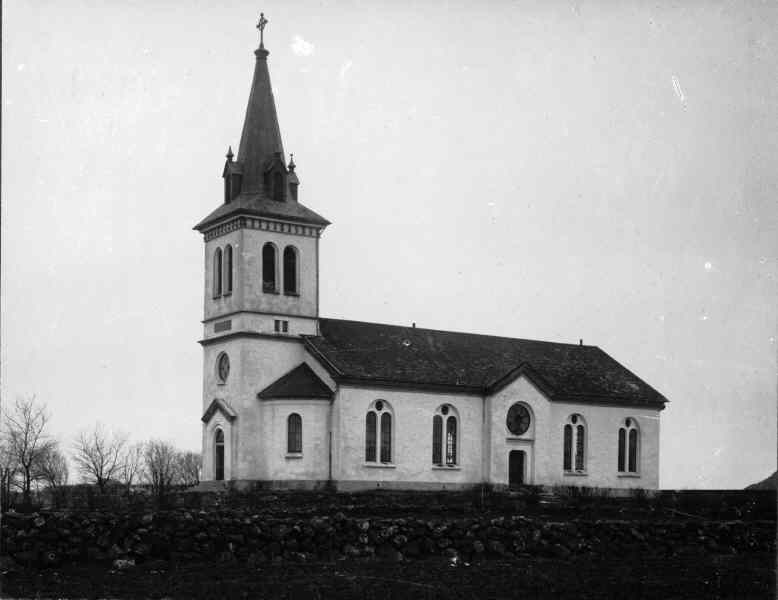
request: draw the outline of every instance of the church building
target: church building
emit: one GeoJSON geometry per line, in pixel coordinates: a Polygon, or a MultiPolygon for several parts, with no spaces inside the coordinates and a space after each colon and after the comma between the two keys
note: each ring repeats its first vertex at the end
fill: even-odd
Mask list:
{"type": "Polygon", "coordinates": [[[321,240],[329,221],[300,202],[299,180],[293,160],[286,161],[268,70],[268,52],[260,41],[237,157],[229,149],[223,169],[224,193],[221,204],[194,228],[203,234],[205,278],[203,353],[202,480],[308,489],[330,484],[340,490],[380,488],[407,489],[459,489],[485,484],[500,488],[531,484],[657,489],[658,483],[660,413],[668,400],[598,347],[325,318],[319,315],[319,272],[321,240]]]}

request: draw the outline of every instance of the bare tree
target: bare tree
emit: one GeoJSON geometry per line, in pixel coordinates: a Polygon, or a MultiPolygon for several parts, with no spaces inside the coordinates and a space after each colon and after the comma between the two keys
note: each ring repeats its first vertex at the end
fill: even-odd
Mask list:
{"type": "Polygon", "coordinates": [[[122,456],[119,472],[119,479],[125,484],[127,493],[129,496],[131,486],[141,478],[144,465],[144,457],[145,445],[142,443],[135,443],[126,447],[122,456]]]}
{"type": "Polygon", "coordinates": [[[0,433],[0,512],[4,513],[10,508],[10,496],[12,483],[18,474],[18,464],[14,455],[11,451],[11,444],[6,430],[0,433]]]}
{"type": "Polygon", "coordinates": [[[85,481],[96,484],[101,493],[105,492],[106,483],[119,476],[122,465],[122,456],[126,441],[126,435],[106,432],[100,424],[96,424],[93,431],[80,433],[73,446],[73,460],[85,481]]]}
{"type": "Polygon", "coordinates": [[[43,481],[47,485],[52,488],[58,488],[67,484],[69,473],[67,461],[56,443],[52,443],[43,451],[38,456],[33,467],[35,475],[35,479],[43,481]]]}
{"type": "Polygon", "coordinates": [[[150,440],[145,447],[144,458],[146,475],[152,487],[152,492],[157,496],[160,501],[163,500],[165,495],[174,482],[177,476],[177,452],[173,445],[167,442],[160,440],[150,440]]]}
{"type": "Polygon", "coordinates": [[[47,452],[50,447],[54,443],[45,432],[49,417],[45,404],[39,403],[33,395],[28,398],[17,398],[14,404],[4,413],[4,435],[7,440],[9,454],[20,475],[18,485],[22,490],[24,502],[29,504],[32,484],[37,475],[34,466],[41,453],[47,452]]]}
{"type": "Polygon", "coordinates": [[[49,490],[52,502],[57,506],[61,505],[64,499],[64,491],[63,487],[67,484],[69,472],[67,461],[65,457],[60,450],[58,444],[53,443],[38,455],[33,466],[36,480],[44,482],[47,486],[49,490]]]}
{"type": "Polygon", "coordinates": [[[181,484],[189,486],[193,486],[199,483],[201,460],[200,454],[190,451],[178,452],[177,460],[178,466],[178,477],[181,484]]]}

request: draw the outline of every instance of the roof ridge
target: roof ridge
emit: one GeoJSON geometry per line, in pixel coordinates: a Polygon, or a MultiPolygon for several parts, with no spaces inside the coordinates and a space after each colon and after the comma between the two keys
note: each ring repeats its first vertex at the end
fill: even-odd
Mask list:
{"type": "MultiPolygon", "coordinates": [[[[605,352],[598,346],[594,345],[582,344],[525,338],[494,335],[461,331],[425,328],[421,327],[399,325],[387,323],[381,323],[348,319],[340,319],[324,317],[319,317],[319,321],[336,321],[344,323],[352,323],[362,325],[374,325],[399,329],[406,329],[419,332],[443,333],[450,334],[471,336],[483,338],[509,340],[563,346],[567,346],[583,348],[593,348],[605,352]]],[[[322,336],[307,336],[305,337],[323,337],[322,336]]]]}

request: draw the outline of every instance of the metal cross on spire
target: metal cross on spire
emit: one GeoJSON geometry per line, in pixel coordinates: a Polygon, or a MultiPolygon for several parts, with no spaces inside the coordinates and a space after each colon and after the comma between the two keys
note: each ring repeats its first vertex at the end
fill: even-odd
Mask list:
{"type": "Polygon", "coordinates": [[[260,32],[260,48],[264,48],[263,41],[263,37],[264,29],[268,22],[268,20],[264,18],[264,13],[261,13],[259,21],[256,27],[260,32]]]}

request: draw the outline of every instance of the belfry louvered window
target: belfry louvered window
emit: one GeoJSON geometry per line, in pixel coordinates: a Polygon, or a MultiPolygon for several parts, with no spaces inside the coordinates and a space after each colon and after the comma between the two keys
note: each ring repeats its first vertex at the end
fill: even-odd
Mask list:
{"type": "Polygon", "coordinates": [[[278,291],[277,282],[277,275],[276,271],[277,255],[276,247],[272,243],[268,242],[263,246],[262,253],[262,280],[263,292],[274,293],[278,291]]]}
{"type": "Polygon", "coordinates": [[[217,248],[214,253],[213,266],[213,297],[218,299],[222,294],[222,248],[217,248]]]}
{"type": "Polygon", "coordinates": [[[226,245],[224,252],[224,294],[231,294],[233,290],[233,250],[231,245],[226,245]]]}

